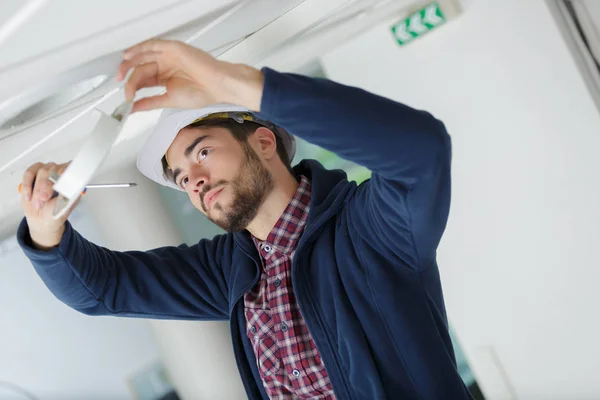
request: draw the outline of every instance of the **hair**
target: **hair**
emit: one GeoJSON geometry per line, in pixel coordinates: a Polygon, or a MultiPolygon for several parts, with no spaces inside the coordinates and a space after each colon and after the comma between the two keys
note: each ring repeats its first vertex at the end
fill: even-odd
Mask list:
{"type": "MultiPolygon", "coordinates": [[[[263,127],[263,125],[250,121],[244,121],[240,123],[234,120],[228,119],[210,119],[196,122],[187,126],[187,128],[195,128],[218,127],[227,129],[237,141],[243,144],[247,144],[249,136],[255,132],[258,128],[263,127]]],[[[293,172],[291,162],[281,139],[277,133],[275,133],[277,154],[284,165],[292,174],[293,172]]],[[[163,156],[161,160],[163,172],[167,177],[168,179],[173,180],[173,173],[167,162],[166,156],[163,156]]]]}

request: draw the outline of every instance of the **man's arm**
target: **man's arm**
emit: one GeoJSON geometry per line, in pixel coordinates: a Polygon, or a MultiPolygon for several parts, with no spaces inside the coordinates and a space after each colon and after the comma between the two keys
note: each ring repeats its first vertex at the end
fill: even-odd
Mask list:
{"type": "Polygon", "coordinates": [[[264,87],[260,109],[262,116],[305,140],[334,152],[340,156],[370,169],[373,173],[372,179],[359,187],[351,204],[351,216],[360,235],[380,252],[391,257],[398,256],[416,268],[425,268],[431,263],[447,220],[450,198],[450,166],[451,152],[450,139],[442,123],[427,113],[356,88],[346,86],[330,81],[289,74],[283,74],[264,68],[264,87]]]}
{"type": "Polygon", "coordinates": [[[190,319],[223,320],[228,318],[229,311],[227,283],[220,268],[226,247],[232,245],[227,235],[218,236],[211,240],[204,239],[194,246],[165,247],[147,251],[115,252],[96,245],[86,240],[66,222],[63,235],[58,246],[45,250],[38,250],[33,245],[26,220],[22,220],[17,236],[20,245],[45,284],[59,300],[78,311],[90,315],[108,315],[171,319],[190,319]]]}
{"type": "Polygon", "coordinates": [[[116,78],[123,80],[130,68],[135,68],[126,85],[127,98],[132,99],[137,90],[159,84],[167,87],[167,93],[135,101],[134,111],[147,110],[162,107],[185,108],[199,108],[216,103],[228,103],[240,105],[261,113],[265,119],[271,120],[296,135],[372,170],[374,175],[369,182],[361,186],[349,207],[353,209],[352,217],[359,233],[380,252],[390,257],[401,257],[414,268],[425,268],[430,264],[447,220],[450,194],[450,140],[442,123],[426,113],[355,88],[347,87],[330,81],[278,73],[267,68],[260,71],[245,65],[228,63],[214,59],[209,54],[182,43],[153,39],[126,50],[116,78]]]}

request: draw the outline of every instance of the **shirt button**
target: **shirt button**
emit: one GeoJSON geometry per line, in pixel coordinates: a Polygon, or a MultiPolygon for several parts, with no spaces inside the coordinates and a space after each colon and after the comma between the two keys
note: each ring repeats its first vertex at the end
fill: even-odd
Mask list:
{"type": "Polygon", "coordinates": [[[267,253],[270,253],[272,249],[271,246],[267,245],[266,246],[265,244],[264,249],[267,253]]]}
{"type": "Polygon", "coordinates": [[[282,331],[286,331],[288,328],[287,324],[283,322],[280,326],[282,331]]]}
{"type": "Polygon", "coordinates": [[[279,287],[281,285],[281,281],[280,279],[276,279],[274,282],[274,286],[277,287],[279,287]]]}
{"type": "Polygon", "coordinates": [[[300,375],[300,371],[296,369],[294,369],[292,373],[295,377],[299,377],[300,375]]]}
{"type": "Polygon", "coordinates": [[[250,330],[252,333],[256,333],[256,328],[255,326],[251,326],[250,330]]]}

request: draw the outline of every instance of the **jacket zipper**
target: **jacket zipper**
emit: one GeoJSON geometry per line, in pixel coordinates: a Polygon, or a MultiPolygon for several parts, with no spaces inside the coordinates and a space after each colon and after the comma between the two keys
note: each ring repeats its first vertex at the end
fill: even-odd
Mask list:
{"type": "MultiPolygon", "coordinates": [[[[338,392],[334,386],[334,392],[338,398],[351,399],[349,389],[344,376],[341,372],[340,363],[337,357],[336,352],[326,331],[322,319],[317,311],[317,309],[310,301],[309,296],[306,296],[306,301],[314,313],[315,319],[317,324],[323,333],[327,344],[332,355],[333,361],[335,364],[335,372],[339,377],[338,381],[343,381],[345,385],[343,393],[338,392]]],[[[301,288],[306,293],[308,292],[304,278],[299,272],[296,274],[293,273],[298,268],[293,268],[293,266],[299,264],[300,257],[302,248],[309,239],[312,234],[317,231],[327,218],[323,218],[319,222],[319,224],[314,224],[315,228],[314,228],[300,238],[300,242],[296,250],[296,255],[292,261],[292,283],[293,286],[294,282],[293,276],[298,275],[299,283],[302,283],[301,288]]],[[[296,298],[300,312],[303,317],[306,315],[301,304],[299,293],[296,290],[296,298]]],[[[314,336],[308,320],[304,317],[307,328],[314,341],[314,336]]],[[[326,371],[330,374],[330,368],[326,365],[325,365],[326,371]]],[[[321,361],[325,364],[323,356],[321,361]]],[[[333,382],[330,380],[333,388],[333,382]]]]}
{"type": "Polygon", "coordinates": [[[253,281],[249,286],[247,286],[235,300],[230,311],[231,314],[236,305],[240,300],[250,289],[256,285],[260,278],[261,269],[260,262],[256,260],[254,256],[247,252],[240,243],[237,243],[237,240],[235,240],[236,244],[241,251],[249,258],[254,262],[258,270],[258,272],[253,281]]]}
{"type": "MultiPolygon", "coordinates": [[[[235,309],[237,305],[242,298],[258,281],[260,277],[260,268],[259,264],[255,258],[245,250],[241,244],[237,242],[237,238],[235,241],[236,246],[249,258],[254,262],[258,269],[258,273],[251,284],[246,287],[241,293],[234,301],[230,311],[230,315],[233,316],[235,315],[235,309]]],[[[240,376],[241,376],[243,385],[248,394],[250,391],[250,382],[254,382],[260,392],[260,388],[254,380],[252,374],[246,377],[242,375],[242,371],[240,369],[240,376]]],[[[239,352],[234,351],[234,356],[236,360],[236,365],[241,365],[239,352]]],[[[230,324],[232,328],[236,323],[237,325],[237,320],[233,320],[230,316],[230,324]]],[[[244,332],[240,332],[241,335],[244,332]]]]}

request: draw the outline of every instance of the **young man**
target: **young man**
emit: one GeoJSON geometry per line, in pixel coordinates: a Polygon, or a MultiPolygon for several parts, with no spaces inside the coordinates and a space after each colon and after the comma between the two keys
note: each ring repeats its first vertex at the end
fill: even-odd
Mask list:
{"type": "Polygon", "coordinates": [[[118,80],[134,67],[125,91],[130,100],[139,88],[161,85],[168,89],[164,95],[138,100],[133,111],[168,108],[138,159],[139,169],[151,179],[186,192],[194,206],[229,233],[200,241],[195,246],[166,247],[144,252],[114,252],[92,244],[76,232],[66,220],[52,221],[53,202],[49,172],[66,166],[35,164],[23,177],[23,205],[26,216],[18,231],[19,243],[50,290],[64,303],[85,314],[200,320],[230,320],[236,361],[249,398],[371,399],[467,399],[471,397],[456,370],[436,260],[436,249],[446,224],[450,195],[450,140],[442,123],[428,114],[360,90],[326,81],[222,62],[197,49],[175,42],[152,40],[128,49],[118,73],[118,80]],[[338,170],[326,170],[315,160],[304,160],[292,169],[289,165],[295,147],[288,132],[371,169],[373,176],[359,187],[338,170]]]}

